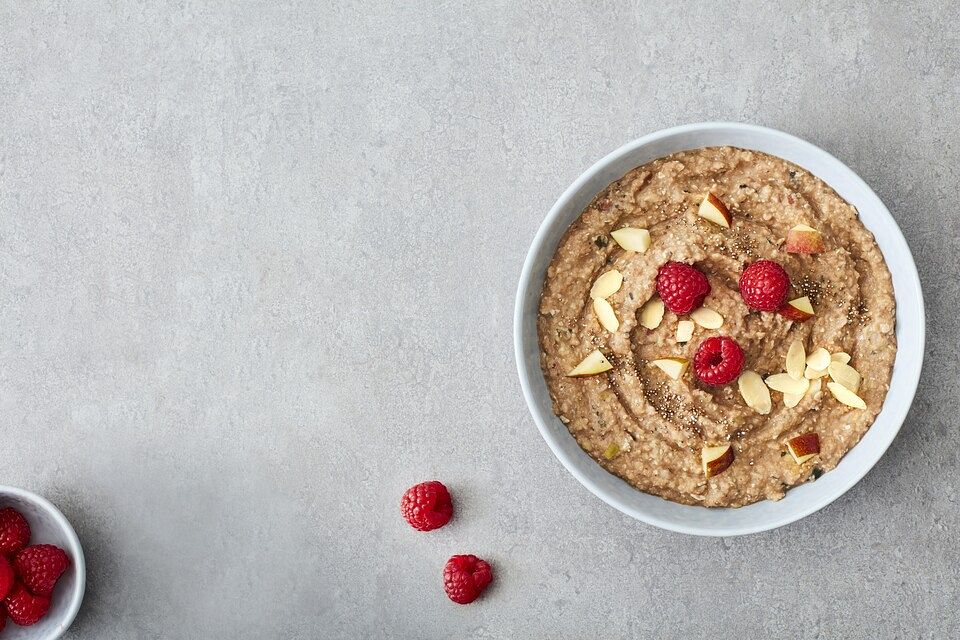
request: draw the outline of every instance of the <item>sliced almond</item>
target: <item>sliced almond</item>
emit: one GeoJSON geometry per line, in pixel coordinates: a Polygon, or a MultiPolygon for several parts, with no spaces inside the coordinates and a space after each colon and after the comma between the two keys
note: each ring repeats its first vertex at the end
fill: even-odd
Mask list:
{"type": "Polygon", "coordinates": [[[768,414],[772,408],[772,403],[769,391],[760,375],[753,371],[747,370],[742,373],[738,379],[738,387],[741,395],[748,407],[763,415],[768,414]]]}
{"type": "Polygon", "coordinates": [[[684,343],[689,342],[692,337],[695,327],[694,322],[687,320],[680,320],[678,323],[676,333],[676,341],[679,343],[684,343]]]}
{"type": "Polygon", "coordinates": [[[789,347],[786,359],[786,370],[789,376],[797,380],[804,378],[804,372],[806,356],[803,344],[800,340],[794,340],[789,347]]]}
{"type": "Polygon", "coordinates": [[[843,404],[858,409],[866,409],[865,401],[848,388],[841,384],[834,382],[830,382],[826,385],[835,398],[843,404]]]}
{"type": "Polygon", "coordinates": [[[806,366],[804,373],[804,377],[811,380],[820,378],[828,374],[826,369],[821,370],[806,366]]]}
{"type": "Polygon", "coordinates": [[[828,372],[833,381],[846,387],[854,393],[858,392],[861,379],[860,374],[854,369],[848,365],[838,362],[831,362],[828,368],[828,372]]]}
{"type": "Polygon", "coordinates": [[[698,325],[706,329],[719,329],[723,324],[723,319],[721,315],[714,310],[707,307],[701,307],[690,313],[690,318],[698,325]]]}
{"type": "Polygon", "coordinates": [[[806,365],[811,368],[817,370],[826,370],[831,361],[831,353],[822,347],[813,351],[806,359],[806,365]]]}
{"type": "Polygon", "coordinates": [[[814,397],[821,391],[821,379],[817,378],[810,381],[810,386],[805,396],[814,397]]]}
{"type": "Polygon", "coordinates": [[[658,328],[662,321],[664,314],[664,305],[662,301],[659,297],[654,297],[643,305],[640,312],[640,325],[651,330],[658,328]]]}
{"type": "Polygon", "coordinates": [[[845,352],[838,352],[831,355],[831,360],[835,362],[839,362],[843,364],[847,364],[851,361],[851,356],[845,352]]]}
{"type": "Polygon", "coordinates": [[[783,394],[783,402],[786,407],[791,408],[796,407],[799,403],[805,396],[805,394],[783,394]]]}
{"type": "Polygon", "coordinates": [[[611,304],[606,300],[601,298],[593,299],[593,307],[596,315],[601,325],[609,332],[614,333],[619,329],[619,321],[611,304]]]}
{"type": "Polygon", "coordinates": [[[613,368],[602,352],[595,350],[587,356],[573,369],[566,375],[570,377],[577,377],[593,375],[607,371],[613,368]]]}
{"type": "Polygon", "coordinates": [[[651,243],[650,233],[647,229],[625,227],[614,231],[610,234],[620,247],[626,250],[641,253],[645,252],[649,247],[651,243]]]}
{"type": "Polygon", "coordinates": [[[785,373],[768,376],[765,380],[766,385],[772,389],[786,394],[801,395],[805,394],[809,387],[809,380],[802,378],[798,380],[785,373]]]}
{"type": "Polygon", "coordinates": [[[689,362],[686,358],[678,357],[669,357],[650,361],[648,364],[660,369],[672,379],[677,380],[681,377],[688,367],[689,362]]]}
{"type": "Polygon", "coordinates": [[[620,271],[614,269],[606,272],[597,278],[591,289],[590,295],[592,299],[602,298],[606,298],[617,292],[622,287],[623,277],[620,271]]]}

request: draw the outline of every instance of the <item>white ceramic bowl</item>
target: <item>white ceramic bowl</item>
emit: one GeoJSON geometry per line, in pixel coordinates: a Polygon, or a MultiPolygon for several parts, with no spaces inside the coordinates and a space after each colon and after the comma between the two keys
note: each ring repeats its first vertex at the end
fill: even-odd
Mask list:
{"type": "Polygon", "coordinates": [[[771,129],[735,123],[700,123],[671,128],[642,137],[614,151],[586,171],[559,198],[538,230],[523,267],[515,307],[515,350],[522,390],[542,435],[559,460],[589,490],[615,508],[646,523],[674,531],[695,535],[728,536],[759,532],[788,524],[819,510],[846,492],[875,465],[897,434],[913,400],[921,372],[925,335],[925,322],[921,286],[914,261],[902,233],[881,200],[851,169],[822,149],[793,136],[771,129]],[[638,491],[597,464],[581,448],[552,411],[550,397],[540,368],[536,318],[545,271],[565,230],[602,189],[634,167],[678,151],[723,144],[765,152],[793,162],[822,179],[858,209],[862,222],[874,235],[891,271],[897,304],[897,328],[898,348],[889,392],[882,410],[861,441],[843,459],[837,467],[816,481],[790,489],[782,501],[762,501],[739,509],[686,506],[638,491]]]}
{"type": "Polygon", "coordinates": [[[23,514],[31,528],[31,544],[53,544],[63,549],[71,559],[71,565],[59,580],[53,593],[51,607],[47,615],[36,624],[28,627],[19,627],[8,620],[5,628],[0,634],[1,640],[53,640],[63,635],[77,615],[85,590],[85,564],[83,552],[75,531],[60,511],[46,499],[27,490],[6,486],[0,486],[0,508],[13,507],[23,514]]]}

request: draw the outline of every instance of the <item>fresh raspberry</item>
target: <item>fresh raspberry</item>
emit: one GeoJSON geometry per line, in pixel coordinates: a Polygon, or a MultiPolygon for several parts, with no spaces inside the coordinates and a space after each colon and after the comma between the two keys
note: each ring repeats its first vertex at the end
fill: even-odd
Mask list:
{"type": "Polygon", "coordinates": [[[789,278],[784,268],[775,262],[767,260],[761,260],[752,264],[742,271],[739,281],[739,290],[744,301],[750,308],[760,311],[777,311],[786,301],[790,284],[789,278]]]}
{"type": "Polygon", "coordinates": [[[453,509],[451,497],[446,487],[438,481],[434,480],[415,485],[407,490],[402,497],[400,506],[403,517],[416,529],[420,531],[428,531],[442,527],[451,519],[453,509]]]}
{"type": "Polygon", "coordinates": [[[15,581],[15,576],[13,567],[5,556],[0,556],[0,600],[6,596],[10,591],[15,581]]]}
{"type": "Polygon", "coordinates": [[[490,565],[485,561],[473,555],[454,555],[446,563],[443,574],[445,592],[452,601],[459,604],[467,604],[475,600],[484,590],[492,580],[492,571],[490,565]]]}
{"type": "Polygon", "coordinates": [[[12,507],[0,509],[0,554],[10,556],[14,554],[28,544],[31,533],[29,525],[24,517],[12,507]]]}
{"type": "Polygon", "coordinates": [[[21,584],[17,583],[4,601],[5,607],[11,621],[20,626],[29,626],[34,624],[46,615],[49,609],[51,602],[50,598],[46,596],[33,595],[21,584]]]}
{"type": "Polygon", "coordinates": [[[699,347],[694,358],[694,367],[697,377],[704,383],[710,385],[722,385],[736,380],[742,371],[744,363],[744,355],[740,347],[733,339],[723,336],[716,336],[704,340],[699,347]]]}
{"type": "Polygon", "coordinates": [[[705,298],[711,291],[711,287],[705,275],[696,267],[683,263],[670,261],[660,267],[656,280],[656,289],[666,308],[675,313],[681,315],[689,313],[702,305],[705,298]]]}
{"type": "Polygon", "coordinates": [[[14,559],[14,568],[19,579],[30,592],[36,595],[50,596],[57,581],[70,564],[67,554],[61,549],[53,545],[42,544],[27,547],[18,552],[14,559]]]}

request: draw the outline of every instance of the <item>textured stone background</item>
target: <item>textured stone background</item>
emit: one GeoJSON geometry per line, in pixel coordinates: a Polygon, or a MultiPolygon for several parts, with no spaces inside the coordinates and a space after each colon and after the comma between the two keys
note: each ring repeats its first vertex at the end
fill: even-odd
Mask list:
{"type": "Polygon", "coordinates": [[[609,2],[325,2],[34,3],[11,0],[0,4],[0,413],[5,427],[1,481],[49,495],[76,525],[89,557],[89,596],[68,638],[548,638],[569,637],[944,638],[960,636],[958,475],[960,219],[956,212],[960,159],[959,4],[945,0],[925,3],[609,2]],[[856,488],[822,512],[776,532],[735,539],[695,539],[643,526],[600,503],[567,474],[542,442],[521,398],[512,355],[511,316],[516,281],[528,243],[553,200],[588,164],[629,139],[666,126],[702,120],[744,121],[780,128],[827,148],[860,173],[893,210],[918,260],[930,314],[927,365],[914,410],[888,454],[856,488]],[[428,535],[413,532],[398,516],[397,500],[408,484],[439,477],[455,491],[459,515],[449,527],[428,535]],[[478,604],[457,608],[442,596],[439,574],[447,555],[462,552],[481,554],[496,564],[496,585],[478,604]]]}

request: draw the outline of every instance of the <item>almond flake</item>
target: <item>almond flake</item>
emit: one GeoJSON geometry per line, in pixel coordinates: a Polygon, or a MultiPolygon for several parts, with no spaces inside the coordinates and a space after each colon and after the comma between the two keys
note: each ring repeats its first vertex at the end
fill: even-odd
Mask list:
{"type": "Polygon", "coordinates": [[[654,297],[643,305],[640,311],[640,325],[651,330],[658,328],[662,321],[664,314],[664,305],[662,301],[659,297],[654,297]]]}
{"type": "Polygon", "coordinates": [[[622,287],[623,277],[620,271],[613,269],[599,276],[591,288],[590,295],[593,299],[601,298],[605,299],[615,293],[622,287]]]}
{"type": "Polygon", "coordinates": [[[804,372],[806,356],[803,344],[800,340],[794,340],[789,347],[786,359],[786,370],[789,375],[796,380],[801,380],[804,376],[804,372]]]}
{"type": "Polygon", "coordinates": [[[608,301],[602,298],[593,299],[593,307],[599,322],[608,332],[615,333],[618,329],[620,324],[612,306],[608,301]]]}
{"type": "Polygon", "coordinates": [[[690,318],[698,325],[706,329],[719,329],[723,324],[723,319],[721,315],[714,310],[707,307],[701,307],[690,313],[690,318]]]}

